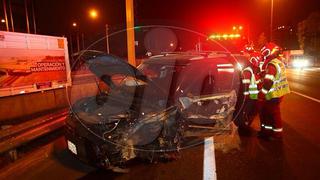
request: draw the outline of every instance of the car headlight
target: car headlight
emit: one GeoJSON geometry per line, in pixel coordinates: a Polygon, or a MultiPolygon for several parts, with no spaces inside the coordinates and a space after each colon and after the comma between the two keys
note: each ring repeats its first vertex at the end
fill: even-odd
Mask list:
{"type": "Polygon", "coordinates": [[[300,68],[306,67],[309,66],[309,61],[306,59],[296,59],[298,60],[294,60],[292,64],[293,64],[293,67],[300,68]]]}

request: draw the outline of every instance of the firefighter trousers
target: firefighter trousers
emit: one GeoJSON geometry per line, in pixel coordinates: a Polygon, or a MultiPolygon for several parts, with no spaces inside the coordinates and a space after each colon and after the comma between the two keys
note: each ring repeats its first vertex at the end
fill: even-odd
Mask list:
{"type": "Polygon", "coordinates": [[[280,98],[274,98],[270,100],[266,100],[261,102],[260,106],[260,115],[259,113],[261,124],[261,129],[267,131],[272,132],[276,134],[281,134],[282,130],[282,121],[281,116],[280,105],[282,101],[282,97],[280,98]]]}

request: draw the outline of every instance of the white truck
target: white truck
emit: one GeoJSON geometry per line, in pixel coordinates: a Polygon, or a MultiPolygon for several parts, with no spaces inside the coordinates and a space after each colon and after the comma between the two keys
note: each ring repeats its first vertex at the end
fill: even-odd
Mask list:
{"type": "Polygon", "coordinates": [[[59,37],[40,35],[10,32],[0,31],[0,97],[35,92],[58,88],[62,88],[71,84],[70,70],[68,50],[67,39],[64,37],[59,37]]]}

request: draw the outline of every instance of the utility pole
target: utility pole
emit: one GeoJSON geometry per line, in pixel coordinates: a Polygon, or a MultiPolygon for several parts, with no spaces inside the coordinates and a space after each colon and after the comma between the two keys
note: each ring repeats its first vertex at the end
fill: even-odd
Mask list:
{"type": "Polygon", "coordinates": [[[31,0],[32,5],[31,3],[32,6],[32,12],[33,22],[34,34],[37,34],[36,21],[35,17],[34,4],[34,0],[31,0]]]}
{"type": "Polygon", "coordinates": [[[25,5],[25,9],[26,21],[27,31],[30,35],[30,29],[29,22],[28,11],[27,4],[28,6],[27,1],[28,0],[24,0],[25,5]]]}
{"type": "Polygon", "coordinates": [[[69,35],[69,39],[70,47],[71,55],[73,58],[72,54],[73,56],[73,42],[72,35],[69,35]]]}
{"type": "Polygon", "coordinates": [[[131,65],[136,66],[135,55],[135,43],[134,26],[134,9],[133,0],[126,0],[126,14],[127,32],[127,44],[128,56],[128,60],[131,65]]]}
{"type": "Polygon", "coordinates": [[[271,0],[271,13],[270,28],[270,41],[274,40],[273,39],[273,12],[274,2],[275,1],[271,0]]]}
{"type": "Polygon", "coordinates": [[[84,33],[82,33],[81,36],[82,46],[82,50],[86,49],[85,48],[84,37],[84,33]]]}
{"type": "Polygon", "coordinates": [[[77,47],[77,51],[80,52],[80,40],[79,33],[78,31],[76,35],[77,47]]]}
{"type": "Polygon", "coordinates": [[[15,32],[14,25],[13,16],[12,11],[11,0],[9,0],[9,11],[11,23],[11,26],[12,32],[15,32]]]}
{"type": "Polygon", "coordinates": [[[110,54],[109,41],[109,28],[108,24],[105,25],[106,31],[106,44],[107,54],[110,54]]]}
{"type": "Polygon", "coordinates": [[[5,18],[6,27],[6,31],[9,31],[8,19],[7,15],[6,6],[6,0],[3,0],[3,7],[5,18]]]}
{"type": "Polygon", "coordinates": [[[14,31],[14,25],[12,12],[11,1],[12,0],[9,0],[9,11],[11,23],[11,29],[13,33],[14,31]]]}

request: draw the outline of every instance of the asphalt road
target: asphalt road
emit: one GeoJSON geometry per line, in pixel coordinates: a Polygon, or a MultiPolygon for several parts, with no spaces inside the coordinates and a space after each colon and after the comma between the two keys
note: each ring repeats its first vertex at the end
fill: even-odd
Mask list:
{"type": "Polygon", "coordinates": [[[118,174],[110,171],[98,170],[83,164],[68,153],[65,149],[65,144],[63,138],[59,138],[51,143],[55,150],[52,156],[45,157],[33,164],[26,160],[19,170],[8,175],[8,179],[119,179],[203,179],[207,176],[208,170],[215,170],[217,179],[242,179],[246,180],[251,179],[316,179],[320,179],[320,123],[319,119],[320,103],[316,101],[320,98],[320,69],[311,69],[302,71],[289,69],[287,73],[291,89],[295,92],[286,96],[282,104],[282,114],[284,122],[284,134],[283,141],[270,141],[262,140],[256,137],[256,133],[259,129],[258,117],[253,124],[253,133],[249,136],[240,136],[236,135],[221,140],[227,144],[215,144],[215,152],[208,155],[204,156],[207,146],[201,145],[181,151],[181,156],[179,160],[165,163],[150,164],[137,161],[130,163],[130,172],[126,174],[118,174]],[[211,166],[204,165],[204,161],[210,159],[211,166]]]}
{"type": "Polygon", "coordinates": [[[319,91],[320,85],[320,68],[312,68],[303,70],[295,69],[287,69],[288,79],[290,83],[290,88],[294,91],[299,92],[304,94],[315,98],[320,99],[320,95],[319,91]]]}

